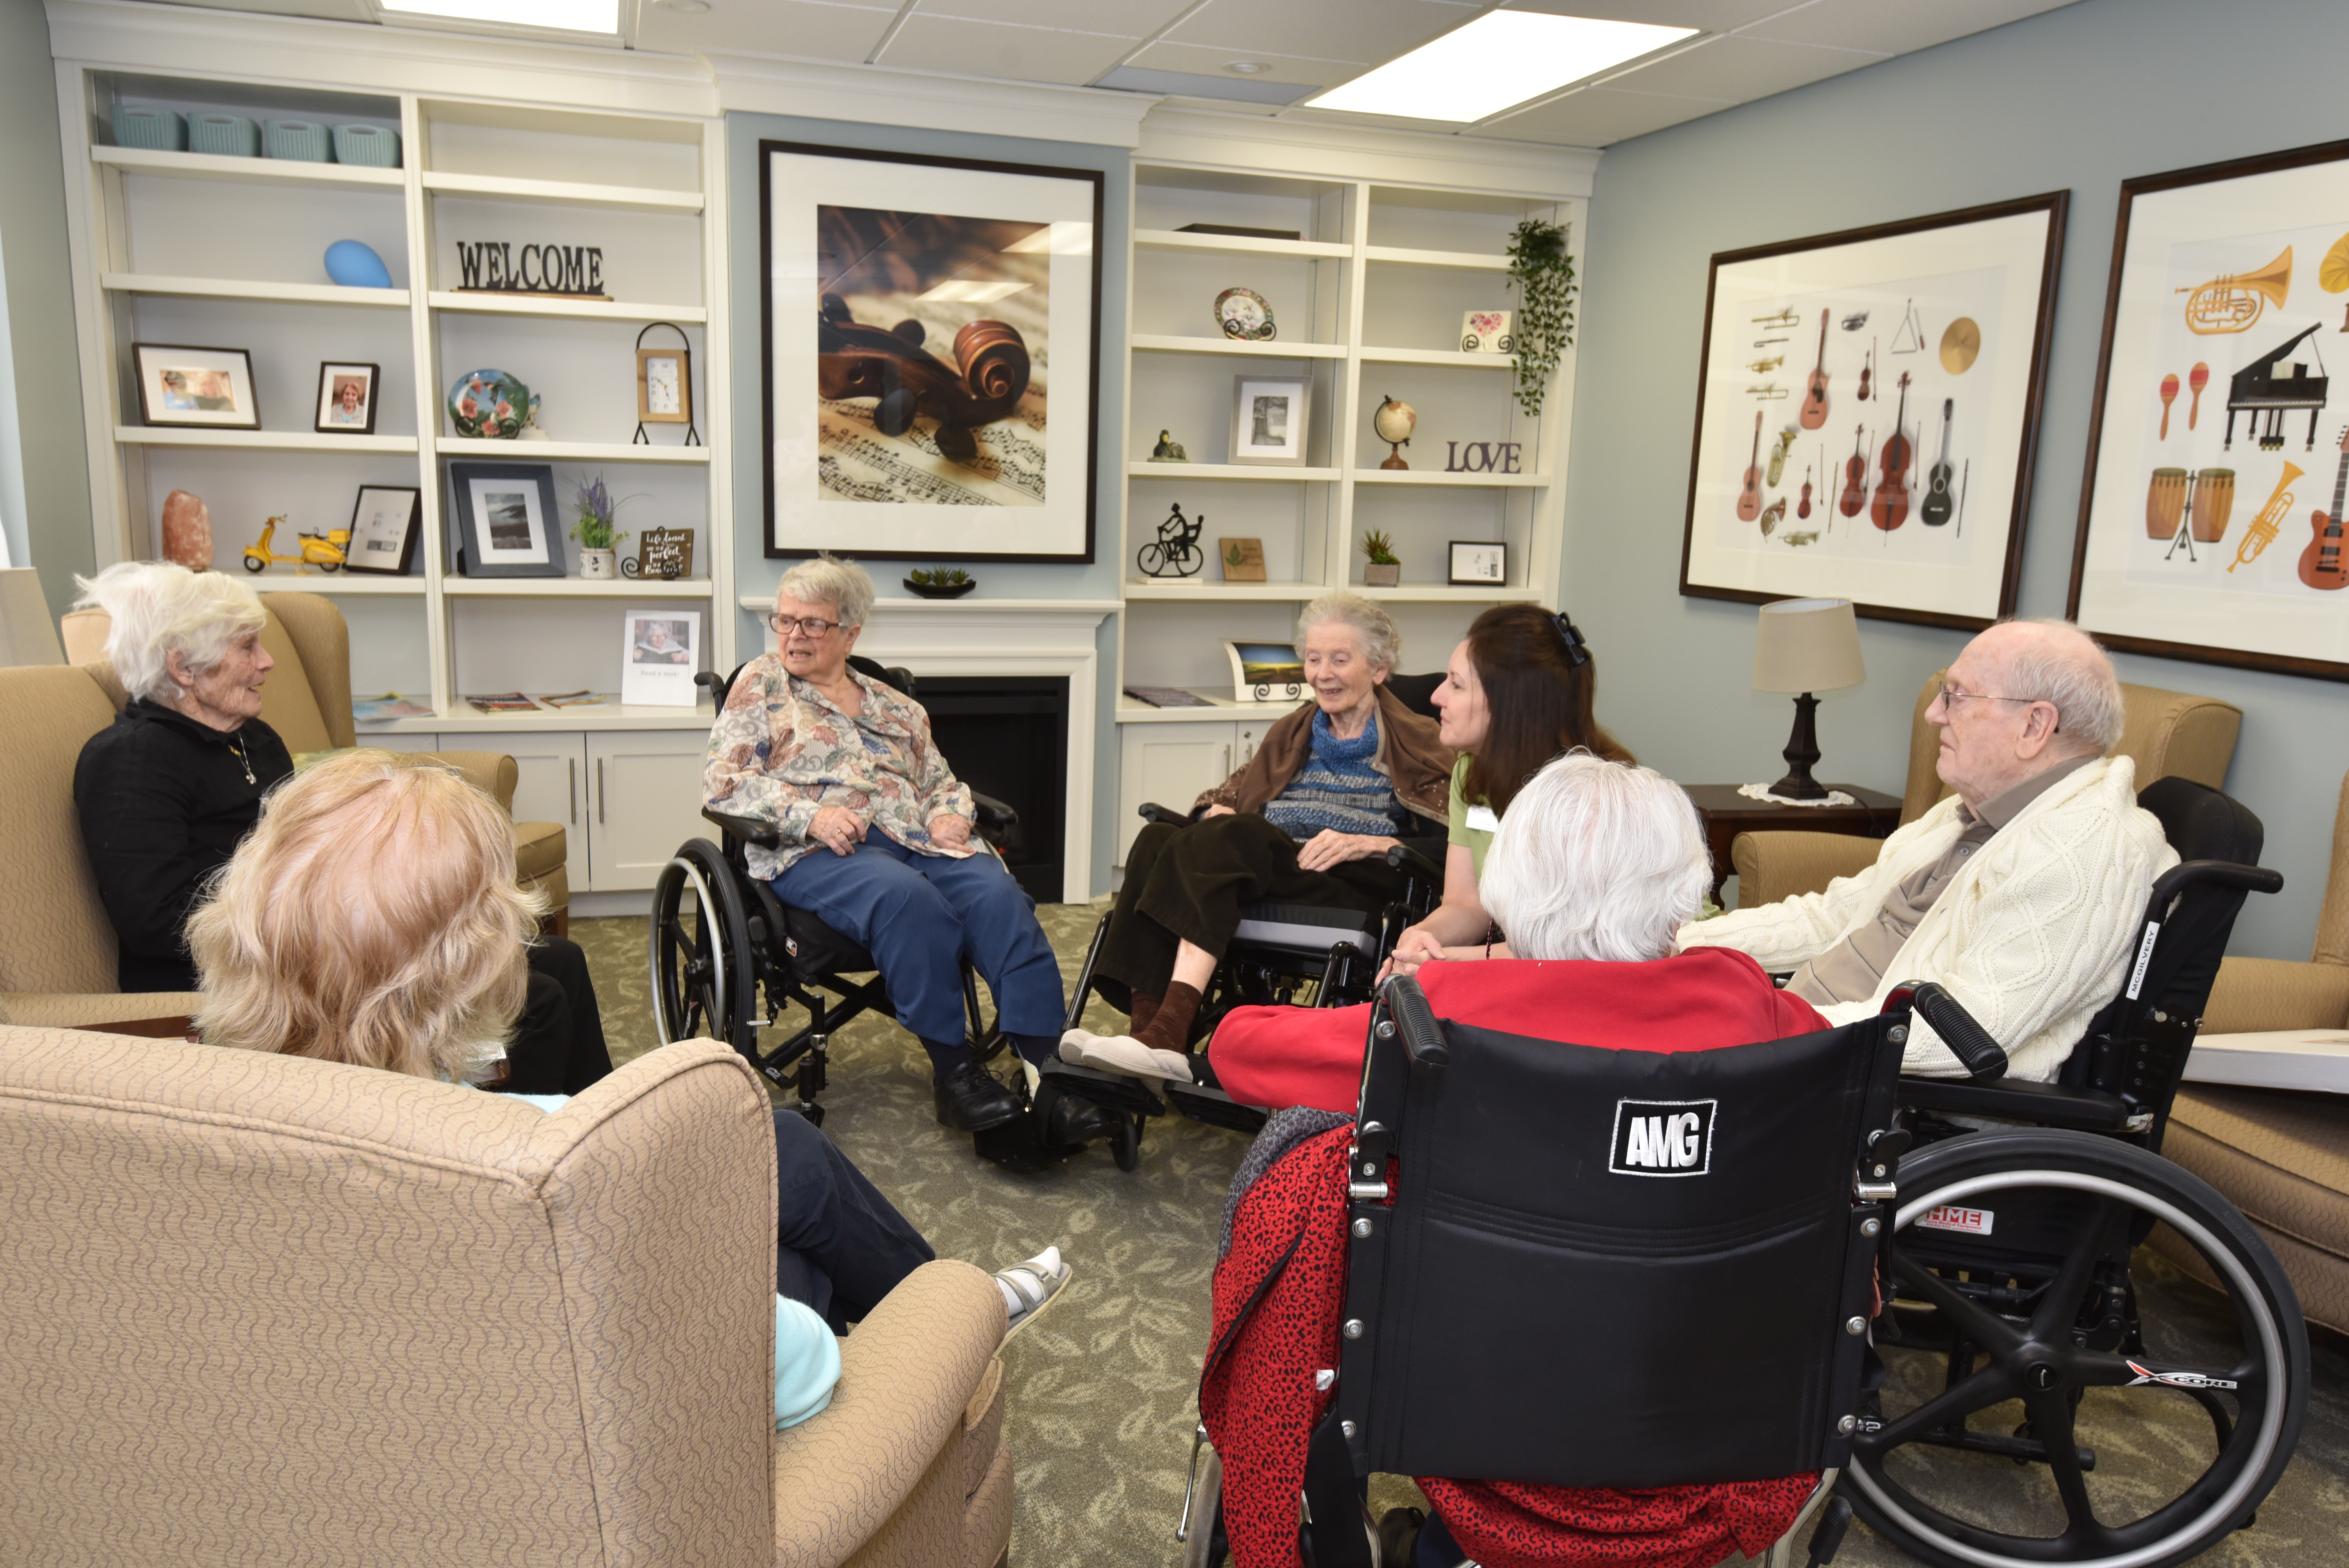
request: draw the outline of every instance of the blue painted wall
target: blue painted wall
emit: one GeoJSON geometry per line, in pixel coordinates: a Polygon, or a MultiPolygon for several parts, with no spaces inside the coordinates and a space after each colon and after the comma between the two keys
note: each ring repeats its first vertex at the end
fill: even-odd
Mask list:
{"type": "MultiPolygon", "coordinates": [[[[2220,8],[2189,0],[2083,0],[2076,5],[1610,148],[1596,176],[1568,493],[1565,597],[1601,659],[1600,716],[1645,760],[1689,782],[1775,779],[1791,717],[1787,697],[1751,692],[1754,607],[1679,596],[1677,584],[1708,263],[1714,253],[2068,187],[2072,196],[2018,614],[2053,616],[2064,612],[2120,182],[2127,178],[2336,139],[2349,134],[2336,89],[2349,50],[2349,10],[2333,0],[2257,0],[2220,8]]],[[[2220,696],[2245,712],[2229,788],[2265,820],[2268,862],[2288,878],[2280,897],[2251,900],[2237,927],[2235,952],[2305,959],[2323,889],[2338,789],[2349,763],[2349,685],[2123,655],[2124,680],[2220,696]]],[[[1910,706],[1924,677],[1957,653],[1964,634],[1862,621],[1868,683],[1823,698],[1818,722],[1824,776],[1898,791],[1905,775],[1910,706]]],[[[2327,337],[2334,359],[2336,378],[2349,374],[2349,338],[2327,337]]]]}

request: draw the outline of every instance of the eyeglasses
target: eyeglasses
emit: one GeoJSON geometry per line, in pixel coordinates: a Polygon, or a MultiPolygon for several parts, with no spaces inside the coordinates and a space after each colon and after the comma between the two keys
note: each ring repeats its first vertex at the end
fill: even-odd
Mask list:
{"type": "Polygon", "coordinates": [[[812,639],[819,639],[843,623],[824,620],[815,617],[786,617],[775,613],[769,613],[763,619],[769,631],[781,634],[795,629],[803,636],[812,639]]]}
{"type": "Polygon", "coordinates": [[[2040,697],[2027,697],[1965,693],[1951,686],[1944,682],[1938,685],[1940,698],[1946,709],[1954,710],[1965,701],[1979,700],[2033,703],[2047,700],[2040,697]]]}

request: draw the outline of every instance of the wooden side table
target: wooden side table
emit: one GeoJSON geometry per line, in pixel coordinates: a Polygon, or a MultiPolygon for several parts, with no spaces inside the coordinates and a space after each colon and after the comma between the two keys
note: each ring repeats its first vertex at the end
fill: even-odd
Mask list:
{"type": "Polygon", "coordinates": [[[1795,807],[1744,796],[1736,785],[1701,784],[1684,786],[1702,820],[1714,872],[1711,892],[1717,903],[1727,878],[1732,874],[1731,848],[1735,836],[1744,832],[1783,830],[1829,832],[1883,839],[1898,827],[1902,798],[1851,784],[1829,784],[1827,788],[1853,796],[1858,804],[1847,806],[1795,807]]]}

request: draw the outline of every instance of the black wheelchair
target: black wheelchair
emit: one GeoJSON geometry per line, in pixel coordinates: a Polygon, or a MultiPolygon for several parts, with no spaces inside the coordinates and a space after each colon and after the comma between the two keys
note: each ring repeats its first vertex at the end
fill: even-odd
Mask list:
{"type": "MultiPolygon", "coordinates": [[[[2141,793],[2186,861],[2156,882],[2123,993],[2099,1012],[2055,1083],[2005,1082],[2005,1052],[1939,986],[1909,987],[1876,1017],[1832,1031],[1747,1047],[1676,1054],[1599,1050],[1439,1021],[1409,981],[1388,982],[1373,1016],[1350,1157],[1347,1285],[1334,1402],[1312,1436],[1301,1526],[1316,1568],[1385,1568],[1357,1485],[1371,1470],[1578,1487],[1642,1488],[1822,1473],[1808,1559],[1832,1562],[1854,1511],[1905,1551],[1940,1568],[2158,1568],[2193,1557],[2250,1523],[2292,1456],[2307,1407],[2311,1357],[2295,1294],[2266,1244],[2226,1198],[2158,1154],[2170,1105],[2230,927],[2248,892],[2276,892],[2282,878],[2258,866],[2258,819],[2217,791],[2170,778],[2141,793]],[[1642,1180],[1623,1130],[1651,1107],[1702,1110],[1685,1180],[1642,1180]],[[2191,1251],[2226,1287],[2220,1308],[2161,1310],[2131,1270],[2147,1240],[2173,1258],[2191,1251]],[[1967,1068],[1964,1079],[1896,1077],[1908,1032],[1921,1016],[1967,1068]]],[[[1187,1495],[1183,1527],[1195,1563],[1216,1561],[1220,1527],[1212,1454],[1197,1524],[1187,1495]]]]}

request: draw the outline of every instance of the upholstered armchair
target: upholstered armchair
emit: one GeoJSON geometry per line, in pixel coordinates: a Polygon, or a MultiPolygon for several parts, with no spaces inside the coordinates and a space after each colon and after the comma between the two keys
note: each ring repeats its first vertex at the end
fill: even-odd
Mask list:
{"type": "MultiPolygon", "coordinates": [[[[2240,731],[2241,710],[2216,699],[2123,683],[2126,721],[2117,752],[2135,760],[2139,788],[2163,776],[2180,776],[2216,789],[2222,785],[2240,731]]],[[[1833,879],[1854,874],[1874,863],[1882,841],[1851,835],[1802,831],[1739,834],[1732,845],[1732,861],[1738,876],[1738,905],[1749,908],[1825,889],[1833,879]]],[[[1899,823],[1906,826],[1952,792],[1938,777],[1939,730],[1924,719],[1945,672],[1938,670],[1925,680],[1912,712],[1911,747],[1899,823]]]]}

